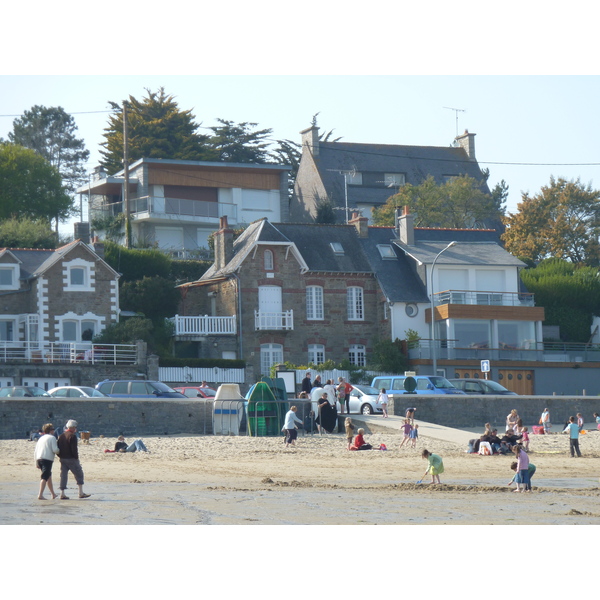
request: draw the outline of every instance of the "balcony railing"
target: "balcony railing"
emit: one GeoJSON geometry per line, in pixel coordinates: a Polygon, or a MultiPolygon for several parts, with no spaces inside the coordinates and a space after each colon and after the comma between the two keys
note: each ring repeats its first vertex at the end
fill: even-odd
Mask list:
{"type": "Polygon", "coordinates": [[[227,216],[230,222],[237,222],[237,206],[233,204],[173,198],[167,198],[152,196],[143,196],[145,197],[135,198],[130,200],[131,213],[139,217],[144,214],[154,215],[162,215],[185,216],[197,218],[213,218],[216,220],[222,216],[227,216]]]}
{"type": "Polygon", "coordinates": [[[93,344],[89,342],[34,342],[16,341],[12,342],[2,341],[0,345],[0,362],[62,363],[77,363],[100,364],[127,365],[137,364],[137,345],[115,344],[93,344]]]}
{"type": "MultiPolygon", "coordinates": [[[[500,347],[492,348],[485,346],[469,347],[461,347],[460,342],[456,340],[436,340],[436,358],[444,360],[504,360],[509,361],[564,362],[579,363],[600,361],[600,345],[549,342],[525,343],[521,347],[504,345],[500,347]]],[[[409,344],[408,355],[411,360],[421,359],[428,360],[432,359],[431,348],[432,344],[431,340],[423,339],[409,344]]]]}
{"type": "Polygon", "coordinates": [[[236,316],[183,316],[175,315],[174,319],[175,331],[175,336],[195,336],[218,335],[236,335],[236,316]]]}
{"type": "Polygon", "coordinates": [[[266,312],[255,310],[255,330],[293,330],[294,326],[293,319],[293,310],[281,312],[266,312]]]}
{"type": "Polygon", "coordinates": [[[535,306],[534,299],[534,294],[528,293],[501,292],[481,291],[450,290],[445,290],[434,294],[434,304],[437,306],[445,304],[479,305],[496,306],[531,307],[535,306]]]}

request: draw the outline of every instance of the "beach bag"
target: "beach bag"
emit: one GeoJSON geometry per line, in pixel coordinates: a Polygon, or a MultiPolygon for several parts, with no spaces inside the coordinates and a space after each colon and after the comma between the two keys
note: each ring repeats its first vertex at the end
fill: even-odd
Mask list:
{"type": "Polygon", "coordinates": [[[386,445],[382,443],[383,444],[381,444],[379,449],[383,451],[387,451],[387,449],[386,445]]]}
{"type": "Polygon", "coordinates": [[[489,456],[493,454],[491,446],[489,442],[482,441],[481,443],[480,441],[479,452],[477,452],[481,455],[489,456]]]}

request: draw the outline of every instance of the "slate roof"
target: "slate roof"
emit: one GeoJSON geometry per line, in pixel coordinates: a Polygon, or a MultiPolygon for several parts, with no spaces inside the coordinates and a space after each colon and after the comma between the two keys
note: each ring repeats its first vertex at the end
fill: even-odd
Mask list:
{"type": "MultiPolygon", "coordinates": [[[[320,142],[318,155],[315,160],[324,187],[337,204],[341,205],[345,198],[343,171],[355,171],[363,173],[404,173],[406,183],[418,185],[430,175],[440,184],[446,181],[445,177],[465,174],[481,181],[483,177],[477,162],[469,158],[465,150],[461,147],[412,146],[334,142],[320,142]]],[[[348,202],[351,207],[360,202],[384,204],[389,197],[394,194],[394,190],[381,185],[361,186],[348,185],[348,202]]],[[[489,193],[489,189],[484,184],[484,191],[489,193]]]]}

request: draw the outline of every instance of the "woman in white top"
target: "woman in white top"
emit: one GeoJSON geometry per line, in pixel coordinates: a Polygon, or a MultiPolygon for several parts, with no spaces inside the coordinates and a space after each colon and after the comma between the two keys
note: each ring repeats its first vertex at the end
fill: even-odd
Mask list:
{"type": "Polygon", "coordinates": [[[55,429],[51,423],[43,425],[42,430],[43,434],[36,443],[34,454],[37,468],[41,470],[41,477],[38,497],[39,501],[47,499],[43,496],[46,484],[54,500],[57,496],[54,491],[52,481],[52,467],[55,457],[59,452],[57,440],[54,434],[55,429]]]}
{"type": "Polygon", "coordinates": [[[380,393],[378,397],[378,403],[380,403],[382,407],[383,414],[383,418],[388,418],[387,408],[388,402],[388,396],[385,388],[381,388],[380,393]]]}
{"type": "Polygon", "coordinates": [[[285,444],[286,449],[290,445],[295,445],[295,441],[297,438],[297,430],[294,422],[303,423],[296,415],[297,407],[293,405],[287,413],[286,412],[285,419],[283,429],[286,433],[285,444]]]}

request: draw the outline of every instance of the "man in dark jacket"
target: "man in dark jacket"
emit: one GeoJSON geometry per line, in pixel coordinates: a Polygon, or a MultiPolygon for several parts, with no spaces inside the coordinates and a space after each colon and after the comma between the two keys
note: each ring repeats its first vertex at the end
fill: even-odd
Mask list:
{"type": "Polygon", "coordinates": [[[306,392],[310,395],[312,389],[311,374],[310,372],[307,372],[305,378],[302,380],[301,389],[302,392],[306,392]]]}
{"type": "Polygon", "coordinates": [[[66,425],[66,431],[59,436],[58,440],[59,456],[61,465],[60,488],[61,492],[60,499],[68,500],[65,491],[67,487],[68,473],[72,471],[79,489],[79,498],[87,498],[91,495],[83,492],[84,476],[82,468],[79,460],[77,440],[76,432],[78,424],[73,420],[69,420],[66,425]]]}

